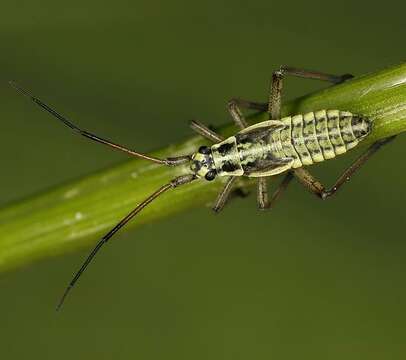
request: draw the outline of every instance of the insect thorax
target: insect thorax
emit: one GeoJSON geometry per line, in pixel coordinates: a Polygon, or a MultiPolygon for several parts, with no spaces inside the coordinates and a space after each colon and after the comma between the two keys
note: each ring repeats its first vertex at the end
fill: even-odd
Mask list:
{"type": "Polygon", "coordinates": [[[240,176],[244,174],[244,171],[242,167],[237,141],[235,136],[232,136],[221,142],[212,146],[211,149],[214,163],[218,176],[240,176]]]}

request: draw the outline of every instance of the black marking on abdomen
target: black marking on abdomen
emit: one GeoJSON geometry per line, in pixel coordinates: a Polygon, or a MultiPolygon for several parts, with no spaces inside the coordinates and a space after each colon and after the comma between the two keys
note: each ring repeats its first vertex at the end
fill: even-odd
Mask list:
{"type": "Polygon", "coordinates": [[[321,110],[316,112],[312,112],[302,115],[298,115],[281,119],[285,126],[280,132],[280,145],[285,155],[296,159],[291,167],[295,168],[333,158],[336,156],[344,153],[358,144],[371,131],[372,123],[368,118],[356,115],[346,111],[332,110],[321,110]]]}
{"type": "Polygon", "coordinates": [[[365,117],[357,116],[359,115],[355,115],[352,117],[351,124],[352,128],[355,138],[359,139],[365,136],[370,132],[371,128],[371,123],[368,118],[367,120],[365,117]]]}
{"type": "Polygon", "coordinates": [[[309,150],[305,145],[304,126],[303,115],[299,114],[301,115],[296,115],[292,117],[292,128],[291,132],[292,136],[292,142],[302,164],[305,165],[309,165],[313,163],[309,150]]]}

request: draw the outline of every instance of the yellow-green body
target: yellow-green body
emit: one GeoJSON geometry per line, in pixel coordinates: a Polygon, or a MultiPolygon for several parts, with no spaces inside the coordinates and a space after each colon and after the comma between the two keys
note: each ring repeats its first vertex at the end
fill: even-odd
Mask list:
{"type": "Polygon", "coordinates": [[[218,176],[237,176],[260,177],[275,175],[293,169],[330,159],[344,153],[353,148],[370,133],[373,124],[369,118],[353,114],[347,111],[333,110],[319,110],[319,111],[285,117],[281,119],[264,121],[248,127],[219,143],[215,144],[211,147],[211,153],[203,155],[198,153],[194,155],[195,164],[199,162],[197,176],[203,176],[209,171],[215,170],[218,176]]]}

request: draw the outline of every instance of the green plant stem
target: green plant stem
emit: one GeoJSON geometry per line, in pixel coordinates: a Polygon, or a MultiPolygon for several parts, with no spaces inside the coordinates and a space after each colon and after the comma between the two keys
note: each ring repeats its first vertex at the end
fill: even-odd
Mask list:
{"type": "MultiPolygon", "coordinates": [[[[62,254],[91,245],[148,195],[174,177],[188,172],[187,167],[173,168],[152,164],[142,160],[131,160],[124,163],[95,173],[15,203],[0,210],[0,270],[7,270],[30,263],[36,260],[62,254]]],[[[287,102],[283,107],[283,115],[301,113],[325,108],[346,110],[367,116],[374,120],[374,132],[366,139],[365,144],[396,134],[406,130],[406,63],[357,78],[337,86],[328,87],[324,90],[287,102]]],[[[195,206],[201,206],[213,200],[224,183],[220,181],[209,182],[203,181],[196,181],[191,184],[166,193],[126,226],[122,231],[180,212],[195,206]]],[[[180,144],[169,146],[154,153],[155,157],[176,155],[193,153],[199,145],[206,142],[199,137],[194,137],[180,144]]],[[[248,118],[251,123],[267,120],[267,113],[259,113],[248,118]]],[[[230,134],[236,128],[228,126],[221,131],[225,134],[230,134]]]]}

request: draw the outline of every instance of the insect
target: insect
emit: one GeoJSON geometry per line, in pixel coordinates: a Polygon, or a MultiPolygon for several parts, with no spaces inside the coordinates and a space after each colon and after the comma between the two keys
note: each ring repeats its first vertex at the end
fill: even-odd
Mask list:
{"type": "Polygon", "coordinates": [[[294,177],[321,199],[326,199],[333,195],[373,154],[385,144],[393,140],[395,136],[375,142],[342,174],[331,188],[327,189],[303,167],[333,158],[350,150],[371,133],[373,123],[369,118],[346,111],[334,109],[325,109],[281,118],[281,97],[283,81],[285,75],[322,80],[337,84],[353,77],[348,74],[339,76],[283,66],[278,70],[273,72],[269,100],[266,104],[238,99],[232,99],[228,104],[228,109],[239,130],[235,135],[225,139],[214,131],[197,121],[191,121],[191,129],[214,143],[210,146],[202,146],[193,154],[161,159],[131,150],[79,128],[69,120],[13,82],[9,82],[14,88],[76,132],[85,137],[136,157],[167,166],[176,166],[190,163],[190,173],[175,178],[162,186],[137,206],[100,240],[71,280],[57,306],[57,311],[61,308],[68,294],[94,257],[103,245],[126,224],[148,205],[165,192],[199,179],[211,181],[218,177],[227,177],[225,186],[216,199],[213,210],[217,212],[222,210],[235,185],[236,179],[242,176],[257,178],[257,200],[259,209],[269,209],[280,196],[294,177]],[[264,111],[269,112],[269,120],[248,126],[240,108],[264,111]],[[287,173],[269,200],[267,178],[282,173],[287,173]]]}

